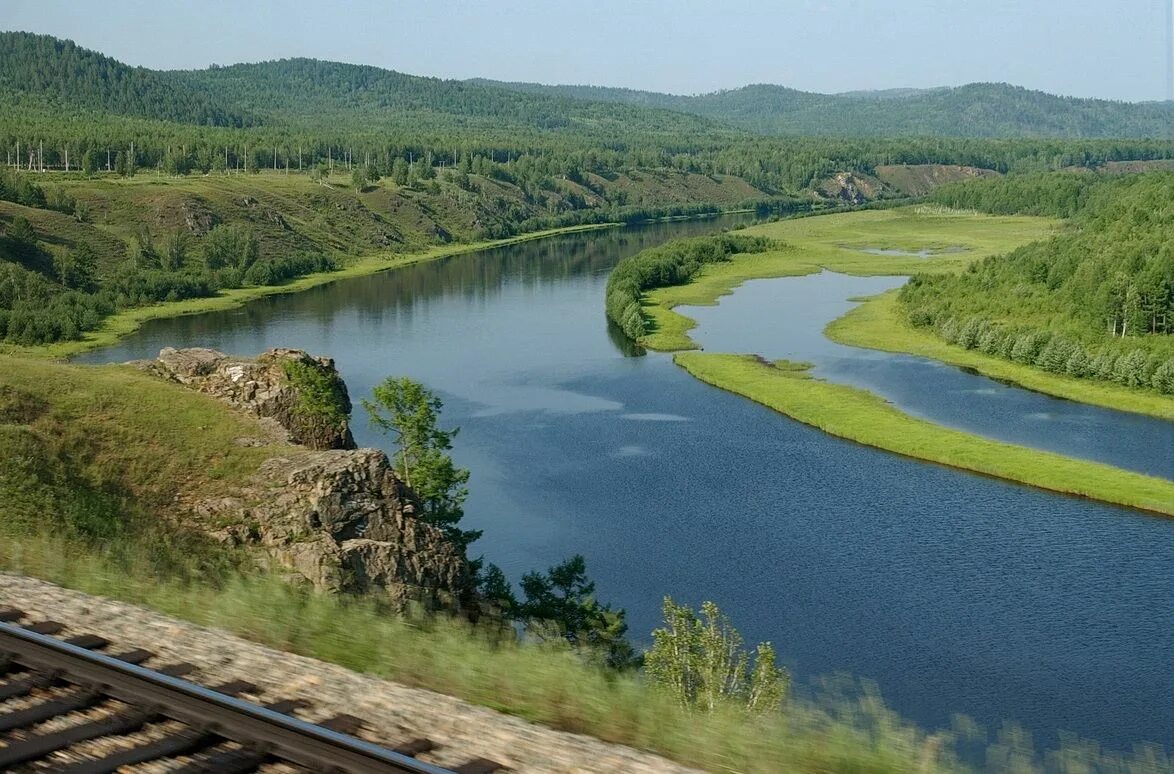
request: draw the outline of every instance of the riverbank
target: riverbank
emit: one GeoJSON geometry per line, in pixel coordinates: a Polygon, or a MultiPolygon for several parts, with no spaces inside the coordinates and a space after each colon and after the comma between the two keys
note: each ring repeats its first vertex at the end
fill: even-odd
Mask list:
{"type": "Polygon", "coordinates": [[[929,358],[962,368],[971,369],[985,376],[1026,389],[1074,401],[1152,416],[1174,421],[1174,399],[1157,394],[1130,389],[1110,383],[1066,377],[949,344],[926,330],[920,330],[910,326],[900,313],[896,292],[889,292],[868,299],[847,314],[829,324],[824,331],[828,338],[841,344],[929,358]]]}
{"type": "Polygon", "coordinates": [[[909,416],[870,392],[811,378],[802,365],[782,361],[772,364],[752,355],[679,352],[673,360],[693,376],[709,384],[743,396],[832,435],[906,456],[1059,492],[1174,516],[1174,482],[1147,476],[1096,463],[987,439],[909,416]]]}
{"type": "Polygon", "coordinates": [[[505,246],[565,234],[619,227],[619,222],[578,225],[533,232],[504,239],[441,246],[417,253],[379,253],[359,258],[336,270],[309,274],[281,285],[248,287],[219,291],[216,296],[163,303],[123,310],[105,319],[100,327],[77,340],[27,347],[0,344],[0,354],[14,354],[53,358],[66,358],[111,344],[135,331],[149,320],[191,315],[234,308],[263,297],[298,292],[339,280],[365,276],[388,270],[440,259],[478,250],[505,246]]]}
{"type": "MultiPolygon", "coordinates": [[[[746,397],[834,435],[904,455],[1048,489],[1174,516],[1174,483],[1104,465],[990,440],[909,416],[868,391],[813,379],[789,366],[785,370],[738,354],[712,355],[684,351],[698,348],[688,334],[696,322],[674,310],[682,305],[710,305],[748,279],[799,276],[828,269],[856,275],[898,275],[919,271],[956,271],[972,261],[1008,250],[1051,232],[1058,222],[1039,218],[1000,218],[921,207],[887,211],[841,214],[753,227],[745,232],[779,239],[787,246],[775,251],[739,256],[728,262],[707,264],[688,284],[655,289],[644,296],[650,332],[639,341],[650,349],[678,352],[674,361],[705,382],[746,397]],[[908,255],[929,250],[930,258],[908,255]]],[[[904,332],[893,306],[895,295],[887,293],[828,326],[830,335],[837,342],[921,355],[970,368],[1060,397],[1169,418],[1174,406],[1170,400],[1108,385],[1083,384],[991,358],[991,363],[964,361],[935,340],[921,341],[915,331],[904,332]]]]}

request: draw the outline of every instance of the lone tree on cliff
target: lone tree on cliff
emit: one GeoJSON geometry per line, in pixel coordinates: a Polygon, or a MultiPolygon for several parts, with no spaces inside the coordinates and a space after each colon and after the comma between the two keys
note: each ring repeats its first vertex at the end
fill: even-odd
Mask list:
{"type": "Polygon", "coordinates": [[[372,400],[363,399],[362,403],[373,425],[384,433],[393,435],[396,448],[393,458],[394,465],[404,483],[416,494],[421,506],[420,518],[440,528],[449,540],[463,550],[482,535],[480,530],[461,530],[456,526],[463,516],[463,504],[468,494],[469,471],[455,466],[448,452],[459,429],[443,430],[438,427],[438,415],[443,406],[441,400],[421,384],[405,377],[389,377],[373,389],[372,400]]]}

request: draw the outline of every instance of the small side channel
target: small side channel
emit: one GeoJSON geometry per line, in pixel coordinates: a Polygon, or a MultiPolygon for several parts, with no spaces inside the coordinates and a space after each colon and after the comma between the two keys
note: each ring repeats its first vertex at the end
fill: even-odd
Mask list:
{"type": "Polygon", "coordinates": [[[814,275],[748,281],[711,307],[682,307],[677,310],[699,323],[690,336],[707,351],[753,353],[771,360],[782,359],[811,362],[814,376],[868,390],[888,400],[904,412],[946,426],[997,440],[1098,462],[1174,480],[1174,422],[1069,401],[1026,390],[926,358],[882,352],[837,344],[824,337],[822,328],[854,307],[849,298],[876,294],[903,285],[905,277],[858,277],[826,271],[814,275]]]}

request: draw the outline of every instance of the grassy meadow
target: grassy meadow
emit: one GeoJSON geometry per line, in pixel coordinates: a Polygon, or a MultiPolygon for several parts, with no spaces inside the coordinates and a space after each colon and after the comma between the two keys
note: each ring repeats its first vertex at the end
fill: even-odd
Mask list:
{"type": "Polygon", "coordinates": [[[899,275],[922,271],[958,271],[976,259],[998,254],[1055,232],[1060,222],[1044,218],[1017,216],[991,216],[956,212],[928,205],[788,219],[747,228],[742,233],[771,237],[786,244],[781,250],[740,256],[733,261],[706,265],[689,284],[657,289],[647,294],[645,310],[652,322],[650,333],[640,341],[651,349],[673,351],[697,348],[687,334],[694,322],[671,310],[680,305],[711,305],[745,280],[811,274],[825,269],[857,275],[899,275]],[[866,249],[894,250],[915,253],[925,249],[937,254],[930,257],[867,254],[866,249]]]}

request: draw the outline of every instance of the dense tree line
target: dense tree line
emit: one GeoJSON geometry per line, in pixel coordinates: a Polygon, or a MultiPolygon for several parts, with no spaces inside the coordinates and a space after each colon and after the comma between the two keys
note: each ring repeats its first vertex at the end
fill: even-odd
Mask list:
{"type": "MultiPolygon", "coordinates": [[[[94,249],[85,241],[66,247],[48,244],[24,216],[16,216],[3,223],[0,232],[0,340],[28,346],[78,338],[85,332],[96,329],[104,318],[117,311],[153,303],[211,296],[221,289],[253,285],[275,285],[304,274],[337,268],[332,257],[311,253],[263,256],[254,235],[238,224],[217,225],[196,245],[186,231],[171,232],[158,244],[149,230],[142,230],[121,262],[111,270],[102,272],[94,249]]],[[[0,176],[0,180],[7,180],[8,190],[26,190],[11,172],[0,176]]]]}
{"type": "Polygon", "coordinates": [[[350,174],[357,165],[398,182],[445,169],[512,180],[535,192],[560,180],[583,181],[595,176],[610,177],[631,169],[665,169],[709,175],[735,175],[769,194],[797,192],[838,171],[872,172],[877,166],[893,164],[956,164],[1010,172],[1044,171],[1121,161],[1174,158],[1174,140],[993,140],[957,138],[847,139],[812,137],[782,139],[716,132],[659,133],[633,121],[605,132],[591,125],[556,131],[471,121],[429,113],[399,115],[368,121],[342,115],[328,125],[306,125],[293,120],[242,129],[202,126],[89,111],[79,122],[62,122],[60,108],[0,91],[0,159],[29,171],[69,169],[73,171],[133,173],[135,169],[153,169],[175,175],[274,170],[308,174],[320,168],[350,174]]]}
{"type": "Polygon", "coordinates": [[[1002,178],[991,177],[944,185],[932,192],[929,199],[955,209],[972,209],[992,214],[1005,215],[1018,214],[1070,218],[1085,208],[1090,196],[1097,187],[1111,181],[1106,176],[1090,172],[1058,172],[1049,174],[1035,174],[1015,175],[1002,178]]]}
{"type": "Polygon", "coordinates": [[[962,188],[945,195],[946,200],[994,212],[1041,211],[1073,215],[1067,232],[976,264],[960,275],[918,275],[902,290],[900,298],[914,326],[931,328],[950,343],[1077,378],[1092,378],[1174,394],[1174,228],[1174,173],[1162,172],[1116,179],[1062,175],[977,183],[971,195],[962,188]]]}
{"type": "Polygon", "coordinates": [[[764,252],[776,246],[776,242],[768,238],[738,234],[724,233],[719,235],[672,241],[662,246],[642,251],[619,262],[609,276],[606,288],[605,304],[606,316],[633,340],[646,333],[646,320],[641,307],[642,296],[647,290],[686,283],[705,264],[728,260],[733,254],[764,252]]]}
{"type": "Polygon", "coordinates": [[[368,67],[301,59],[168,73],[131,68],[63,41],[20,33],[0,33],[0,141],[7,163],[35,169],[115,170],[158,169],[173,174],[273,169],[310,172],[322,165],[351,173],[357,165],[379,176],[402,180],[413,170],[425,178],[432,168],[459,168],[462,173],[508,176],[533,192],[559,178],[577,181],[632,169],[664,169],[741,177],[768,194],[793,193],[836,171],[870,171],[879,164],[958,163],[1006,172],[1097,165],[1112,161],[1174,157],[1174,137],[1161,140],[904,138],[765,137],[655,105],[621,104],[604,98],[588,102],[568,95],[523,93],[480,83],[424,78],[368,67]],[[214,100],[216,116],[190,105],[214,100]],[[78,120],[60,120],[68,109],[78,120]]]}

